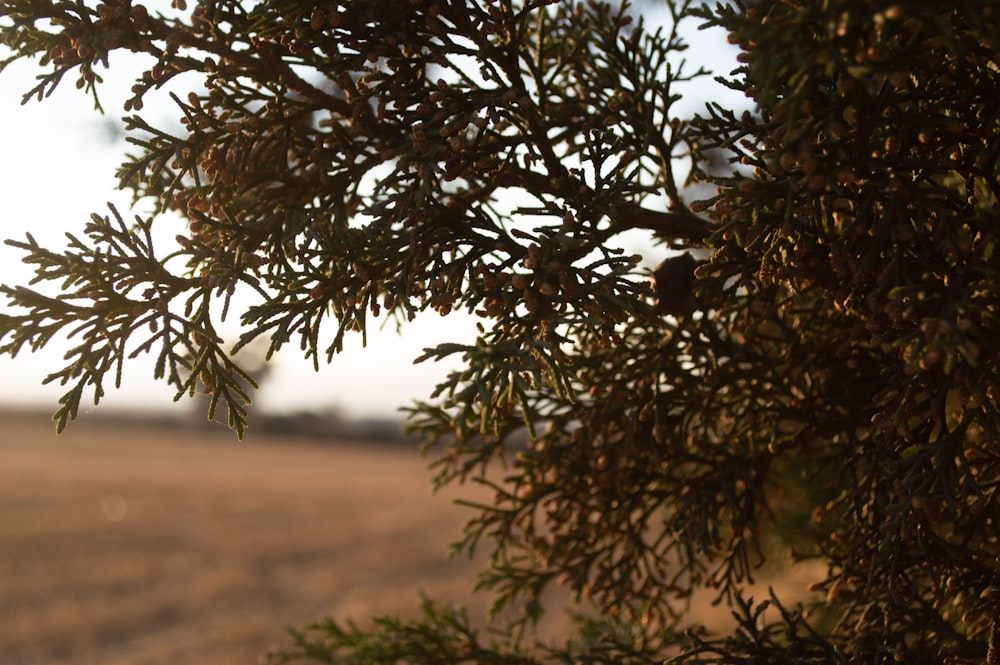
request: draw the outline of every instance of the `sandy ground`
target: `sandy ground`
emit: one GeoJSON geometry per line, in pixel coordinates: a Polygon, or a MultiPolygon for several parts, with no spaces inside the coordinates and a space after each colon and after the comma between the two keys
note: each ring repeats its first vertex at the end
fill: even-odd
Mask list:
{"type": "Polygon", "coordinates": [[[184,663],[253,664],[270,646],[287,644],[284,626],[304,624],[327,615],[363,619],[377,613],[414,614],[421,589],[436,598],[465,603],[476,567],[466,560],[447,560],[447,544],[456,540],[466,513],[446,496],[432,496],[425,461],[411,448],[358,444],[326,444],[253,436],[241,444],[223,431],[219,435],[80,421],[59,438],[45,417],[0,416],[0,665],[117,664],[152,665],[184,663]]]}

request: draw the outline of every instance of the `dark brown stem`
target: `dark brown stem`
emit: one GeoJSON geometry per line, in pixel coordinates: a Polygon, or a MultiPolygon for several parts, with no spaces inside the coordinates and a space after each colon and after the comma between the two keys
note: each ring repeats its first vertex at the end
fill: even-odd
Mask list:
{"type": "MultiPolygon", "coordinates": [[[[640,229],[650,231],[660,238],[667,240],[680,240],[692,245],[701,245],[710,233],[709,222],[686,210],[661,211],[648,209],[627,200],[610,201],[602,210],[612,221],[611,227],[603,234],[606,239],[630,229],[640,229]]],[[[504,187],[520,187],[533,194],[546,194],[568,200],[573,198],[586,199],[596,195],[579,180],[571,177],[551,178],[541,173],[508,167],[504,173],[498,176],[497,185],[504,187]]]]}

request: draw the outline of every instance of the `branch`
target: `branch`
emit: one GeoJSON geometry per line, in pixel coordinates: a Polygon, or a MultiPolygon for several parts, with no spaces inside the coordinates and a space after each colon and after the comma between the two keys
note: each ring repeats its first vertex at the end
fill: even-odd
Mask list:
{"type": "MultiPolygon", "coordinates": [[[[709,222],[685,209],[666,211],[651,210],[625,199],[608,201],[601,211],[612,220],[612,227],[603,235],[607,238],[627,230],[636,229],[649,230],[662,239],[685,241],[692,244],[703,244],[710,232],[709,222]]],[[[560,197],[566,200],[597,198],[597,194],[583,182],[570,176],[551,178],[544,174],[509,166],[495,179],[498,185],[504,187],[519,187],[536,194],[542,193],[560,197]]]]}
{"type": "Polygon", "coordinates": [[[710,233],[710,229],[708,221],[686,210],[659,211],[651,210],[630,202],[619,206],[619,211],[624,207],[622,218],[615,223],[615,230],[620,231],[631,229],[642,229],[651,231],[660,238],[684,240],[699,244],[703,243],[710,233]]]}
{"type": "Polygon", "coordinates": [[[267,59],[233,50],[186,31],[179,33],[179,43],[184,46],[200,50],[228,60],[246,72],[260,72],[260,75],[253,77],[257,80],[282,80],[294,91],[319,106],[349,117],[355,108],[345,100],[330,94],[310,84],[301,77],[280,57],[267,59]]]}

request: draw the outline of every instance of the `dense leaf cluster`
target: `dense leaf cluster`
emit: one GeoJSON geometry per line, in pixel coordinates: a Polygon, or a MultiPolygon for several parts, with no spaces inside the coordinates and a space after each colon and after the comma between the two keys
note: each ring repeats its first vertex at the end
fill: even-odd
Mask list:
{"type": "Polygon", "coordinates": [[[997,635],[998,471],[998,293],[997,220],[1000,189],[1000,119],[995,101],[1000,83],[998,13],[989,3],[959,3],[946,9],[921,3],[849,3],[774,5],[769,12],[722,10],[719,17],[743,49],[740,87],[760,104],[761,116],[739,118],[717,106],[701,127],[707,142],[725,135],[739,162],[754,172],[724,180],[713,205],[719,220],[719,251],[710,274],[730,281],[723,291],[735,296],[743,289],[767,317],[743,331],[752,347],[783,340],[772,364],[753,367],[769,407],[788,405],[775,414],[772,447],[777,456],[795,455],[806,479],[825,495],[816,505],[817,536],[802,555],[817,556],[829,566],[829,575],[818,587],[827,592],[832,634],[841,636],[843,654],[859,661],[962,662],[985,658],[997,635]]]}
{"type": "Polygon", "coordinates": [[[318,364],[374,318],[468,311],[481,318],[478,339],[427,349],[422,360],[459,354],[465,363],[410,415],[434,454],[437,484],[477,481],[494,489],[493,501],[476,506],[456,551],[489,548],[490,563],[479,579],[498,612],[519,606],[524,617],[488,643],[463,613],[426,603],[418,621],[378,620],[370,630],[328,620],[305,630],[277,661],[658,663],[669,657],[697,663],[997,663],[1000,637],[997,503],[1000,329],[997,238],[1000,144],[1000,25],[991,2],[784,1],[709,7],[673,1],[667,28],[649,31],[632,9],[595,2],[455,2],[444,0],[205,2],[161,14],[129,2],[0,1],[0,35],[16,57],[38,56],[45,72],[29,95],[43,97],[69,72],[98,99],[97,68],[119,49],[153,56],[127,103],[129,140],[137,150],[120,168],[121,184],[158,213],[128,226],[116,211],[94,219],[64,252],[18,240],[42,281],[62,284],[61,294],[3,286],[16,312],[0,316],[0,337],[10,355],[70,333],[81,340],[51,379],[72,385],[57,418],[65,425],[89,386],[99,400],[107,374],[138,353],[158,354],[157,373],[184,394],[201,388],[225,405],[238,432],[245,426],[245,376],[216,330],[240,291],[253,302],[237,314],[245,331],[236,348],[265,337],[271,353],[293,341],[318,364]],[[683,23],[721,25],[741,51],[740,67],[722,80],[754,104],[746,112],[711,101],[699,118],[685,119],[675,109],[682,87],[706,73],[683,67],[683,23]],[[520,629],[537,619],[554,587],[570,590],[586,609],[565,645],[536,644],[520,629]],[[817,583],[792,597],[754,603],[745,592],[766,563],[810,567],[817,583]],[[705,633],[686,612],[692,597],[706,590],[733,609],[734,625],[705,633]],[[179,130],[154,127],[139,115],[148,97],[165,93],[179,112],[179,130]],[[670,282],[648,286],[649,266],[681,248],[699,255],[655,272],[670,282]],[[186,220],[175,245],[154,250],[151,228],[186,220]],[[637,232],[649,248],[640,256],[623,250],[637,232]]]}

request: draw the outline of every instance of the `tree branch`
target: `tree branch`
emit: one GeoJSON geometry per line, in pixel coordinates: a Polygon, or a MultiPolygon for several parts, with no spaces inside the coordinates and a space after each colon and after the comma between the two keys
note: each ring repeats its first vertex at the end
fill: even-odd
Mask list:
{"type": "MultiPolygon", "coordinates": [[[[630,229],[639,229],[651,231],[658,237],[664,239],[682,240],[694,244],[702,245],[710,232],[710,226],[708,221],[686,210],[657,211],[645,208],[629,200],[619,199],[608,202],[600,210],[612,220],[612,226],[604,236],[609,237],[630,229]]],[[[544,174],[508,166],[497,178],[497,185],[505,187],[519,187],[535,194],[548,194],[567,200],[596,198],[597,194],[584,183],[574,177],[550,178],[544,174]]]]}

